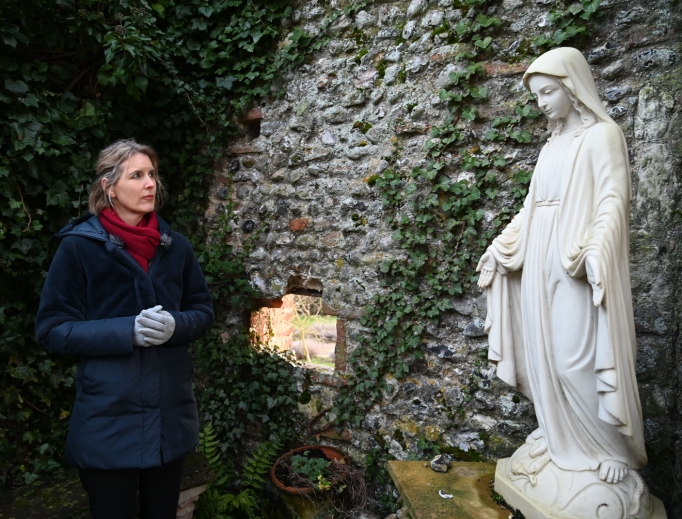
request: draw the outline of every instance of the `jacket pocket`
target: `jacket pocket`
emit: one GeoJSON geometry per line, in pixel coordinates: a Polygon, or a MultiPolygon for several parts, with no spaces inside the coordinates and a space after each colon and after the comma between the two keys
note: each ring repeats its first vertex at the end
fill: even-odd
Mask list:
{"type": "Polygon", "coordinates": [[[136,354],[132,356],[120,356],[98,357],[91,359],[87,368],[84,372],[83,391],[88,397],[88,401],[90,406],[91,416],[120,416],[140,412],[141,406],[140,384],[141,378],[139,358],[136,354]]]}

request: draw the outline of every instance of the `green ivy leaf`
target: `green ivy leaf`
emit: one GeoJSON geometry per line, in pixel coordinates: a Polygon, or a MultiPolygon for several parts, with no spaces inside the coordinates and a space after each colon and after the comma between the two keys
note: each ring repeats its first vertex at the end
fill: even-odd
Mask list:
{"type": "Polygon", "coordinates": [[[479,39],[474,42],[475,45],[481,48],[485,49],[489,46],[492,41],[492,37],[489,36],[484,39],[483,40],[479,39]]]}
{"type": "Polygon", "coordinates": [[[25,82],[20,80],[6,79],[5,82],[5,88],[13,93],[18,95],[23,94],[29,91],[29,86],[25,82]]]}

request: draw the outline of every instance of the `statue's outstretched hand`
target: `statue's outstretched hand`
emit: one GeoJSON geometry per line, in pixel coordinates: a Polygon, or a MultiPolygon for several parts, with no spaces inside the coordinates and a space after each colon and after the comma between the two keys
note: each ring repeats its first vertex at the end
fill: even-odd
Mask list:
{"type": "Polygon", "coordinates": [[[603,301],[604,295],[603,279],[600,266],[597,258],[591,255],[587,255],[585,262],[585,267],[588,281],[591,285],[593,289],[593,302],[596,307],[600,306],[603,301]]]}
{"type": "Polygon", "coordinates": [[[481,273],[478,282],[478,286],[483,289],[488,287],[492,283],[497,267],[497,262],[493,254],[492,255],[488,250],[481,258],[477,266],[476,271],[481,273]]]}

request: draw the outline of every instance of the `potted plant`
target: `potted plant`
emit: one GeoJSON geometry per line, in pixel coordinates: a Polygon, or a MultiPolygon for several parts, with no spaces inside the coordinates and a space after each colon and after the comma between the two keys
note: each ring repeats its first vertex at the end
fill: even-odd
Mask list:
{"type": "Polygon", "coordinates": [[[367,492],[363,476],[359,469],[351,466],[347,457],[342,451],[333,447],[320,445],[311,445],[298,448],[288,452],[279,458],[272,467],[270,473],[272,481],[280,492],[285,503],[295,519],[314,519],[319,509],[329,505],[344,517],[355,517],[359,511],[364,510],[367,504],[367,492]]]}

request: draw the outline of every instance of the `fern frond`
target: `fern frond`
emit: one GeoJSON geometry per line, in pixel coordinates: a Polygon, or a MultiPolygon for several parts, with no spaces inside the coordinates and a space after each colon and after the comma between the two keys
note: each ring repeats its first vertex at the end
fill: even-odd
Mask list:
{"type": "Polygon", "coordinates": [[[250,489],[246,489],[236,495],[228,494],[222,497],[218,510],[220,512],[225,512],[240,511],[246,513],[249,518],[254,518],[254,510],[257,506],[255,497],[251,493],[250,489]]]}
{"type": "Polygon", "coordinates": [[[221,486],[227,481],[228,477],[226,468],[222,461],[222,454],[220,448],[220,443],[210,421],[200,433],[200,438],[198,450],[205,457],[216,476],[215,486],[221,486]]]}
{"type": "Polygon", "coordinates": [[[267,477],[271,467],[276,458],[278,453],[282,446],[279,440],[263,442],[246,461],[244,466],[242,478],[244,485],[249,489],[259,492],[264,488],[267,481],[267,477]]]}

